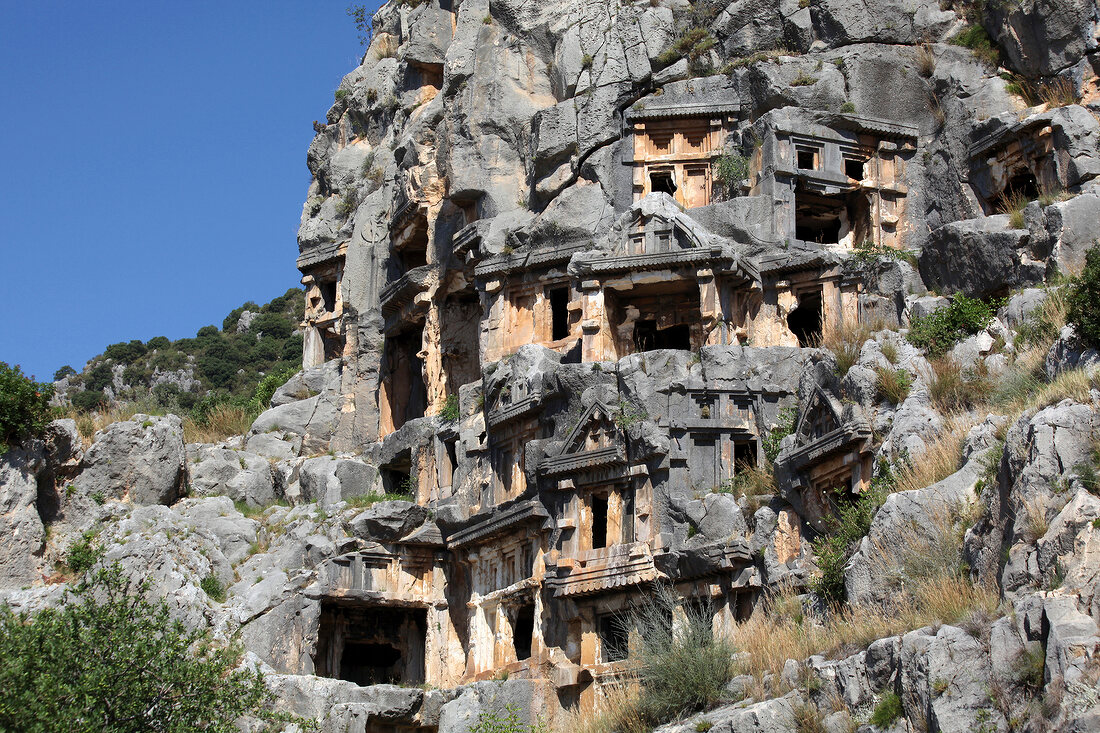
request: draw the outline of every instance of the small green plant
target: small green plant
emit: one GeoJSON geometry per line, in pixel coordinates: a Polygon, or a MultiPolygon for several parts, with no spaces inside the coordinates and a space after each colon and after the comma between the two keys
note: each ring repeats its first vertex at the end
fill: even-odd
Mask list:
{"type": "MultiPolygon", "coordinates": [[[[912,319],[907,339],[915,346],[927,349],[930,355],[937,356],[942,354],[961,339],[981,331],[993,321],[997,311],[1003,304],[1004,300],[994,300],[988,303],[959,293],[954,296],[950,304],[937,309],[926,316],[912,319]]],[[[1100,258],[1098,258],[1098,268],[1100,268],[1100,258]]]]}
{"type": "Polygon", "coordinates": [[[217,576],[211,574],[204,577],[200,582],[200,587],[210,598],[216,602],[221,603],[226,600],[226,590],[217,576]]]}
{"type": "Polygon", "coordinates": [[[1042,689],[1044,683],[1045,665],[1045,653],[1040,643],[1034,642],[1021,649],[1013,661],[1012,666],[1012,679],[1018,685],[1033,691],[1038,691],[1042,689]]]}
{"type": "Polygon", "coordinates": [[[806,86],[815,84],[819,81],[817,78],[807,74],[803,70],[799,70],[798,76],[788,84],[793,87],[806,86]]]}
{"type": "Polygon", "coordinates": [[[585,70],[591,69],[595,60],[591,54],[585,53],[581,59],[581,68],[585,70]]]}
{"type": "Polygon", "coordinates": [[[694,728],[697,733],[705,733],[713,728],[713,723],[710,721],[705,719],[701,719],[696,722],[694,728]]]}
{"type": "Polygon", "coordinates": [[[869,489],[855,498],[840,498],[835,516],[828,518],[829,533],[818,536],[812,543],[820,574],[813,584],[813,589],[826,603],[841,604],[846,598],[844,567],[855,546],[869,531],[873,517],[895,486],[896,479],[888,463],[882,462],[880,466],[879,475],[873,480],[869,489]]]}
{"type": "Polygon", "coordinates": [[[340,88],[334,91],[334,97],[335,101],[340,101],[347,97],[350,91],[344,88],[340,88]]]}
{"type": "Polygon", "coordinates": [[[684,31],[671,46],[659,55],[657,61],[663,66],[668,66],[683,58],[687,58],[689,68],[694,75],[703,75],[708,73],[712,70],[706,60],[710,50],[716,45],[717,40],[706,27],[694,26],[684,31]]]}
{"type": "Polygon", "coordinates": [[[490,25],[492,22],[492,18],[491,14],[487,14],[483,16],[482,22],[486,25],[490,25]]]}
{"type": "Polygon", "coordinates": [[[917,258],[914,252],[910,250],[903,250],[877,244],[873,240],[867,239],[854,245],[846,264],[861,266],[873,264],[881,260],[904,261],[916,266],[917,258]]]}
{"type": "Polygon", "coordinates": [[[404,493],[386,493],[382,494],[370,494],[357,496],[346,499],[346,508],[367,508],[377,503],[389,501],[403,501],[412,502],[414,497],[410,494],[404,493]]]}
{"type": "Polygon", "coordinates": [[[890,727],[903,713],[903,706],[900,697],[895,693],[891,691],[887,691],[882,696],[876,705],[872,714],[868,722],[875,727],[883,729],[890,727]]]}
{"type": "Polygon", "coordinates": [[[457,394],[451,394],[447,396],[444,406],[440,412],[440,416],[443,420],[450,421],[458,420],[461,416],[457,394]]]}
{"type": "Polygon", "coordinates": [[[993,68],[998,65],[1000,53],[998,48],[981,24],[974,24],[967,27],[949,40],[951,44],[967,48],[971,50],[975,58],[993,68]]]}
{"type": "Polygon", "coordinates": [[[797,414],[797,407],[792,406],[779,411],[776,420],[776,426],[768,432],[763,442],[763,446],[768,462],[774,462],[779,454],[781,441],[793,432],[796,424],[797,414]]]}
{"type": "Polygon", "coordinates": [[[352,188],[343,195],[336,205],[336,210],[339,215],[347,217],[355,211],[359,204],[358,189],[352,188]]]}
{"type": "Polygon", "coordinates": [[[1092,527],[1095,529],[1100,529],[1100,517],[1096,518],[1094,518],[1091,523],[1092,527]]]}
{"type": "Polygon", "coordinates": [[[856,112],[856,108],[853,102],[847,101],[842,104],[839,111],[844,114],[853,114],[856,112]]]}
{"type": "Polygon", "coordinates": [[[103,505],[107,499],[102,491],[98,491],[91,494],[90,497],[95,504],[99,505],[103,505]]]}
{"type": "Polygon", "coordinates": [[[476,723],[469,729],[470,733],[541,733],[541,726],[537,724],[524,723],[520,718],[520,709],[517,705],[509,703],[505,706],[503,711],[483,710],[479,714],[476,723]]]}
{"type": "Polygon", "coordinates": [[[742,155],[735,153],[726,153],[715,159],[712,164],[713,179],[718,182],[724,190],[726,195],[730,196],[733,192],[734,186],[749,177],[749,160],[742,155]]]}
{"type": "Polygon", "coordinates": [[[1074,327],[1076,334],[1087,343],[1094,346],[1100,345],[1100,245],[1095,245],[1086,251],[1085,264],[1080,275],[1072,280],[1067,287],[1066,299],[1067,307],[1066,322],[1074,327]]]}
{"type": "Polygon", "coordinates": [[[96,533],[92,531],[87,531],[70,547],[66,557],[65,564],[73,573],[83,573],[91,569],[104,553],[95,541],[96,533]]]}
{"type": "Polygon", "coordinates": [[[648,419],[648,412],[643,408],[635,406],[627,400],[622,399],[614,415],[614,421],[618,427],[624,430],[635,424],[648,419]]]}
{"type": "Polygon", "coordinates": [[[19,365],[11,366],[4,362],[0,362],[0,453],[6,452],[7,448],[24,440],[38,435],[50,420],[50,410],[49,403],[53,393],[52,385],[36,382],[23,374],[19,365]]]}
{"type": "Polygon", "coordinates": [[[909,394],[912,384],[912,377],[907,370],[900,369],[876,368],[876,390],[879,397],[895,405],[901,404],[909,394]]]}

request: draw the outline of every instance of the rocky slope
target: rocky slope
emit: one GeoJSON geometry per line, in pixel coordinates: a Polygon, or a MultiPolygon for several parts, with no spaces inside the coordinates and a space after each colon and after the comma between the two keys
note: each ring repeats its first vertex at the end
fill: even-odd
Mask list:
{"type": "Polygon", "coordinates": [[[68,551],[83,540],[152,585],[181,621],[241,642],[286,707],[335,732],[397,728],[462,733],[493,711],[518,710],[521,727],[595,725],[619,675],[607,619],[664,583],[715,613],[714,627],[739,644],[723,703],[665,727],[670,730],[1093,730],[1100,726],[1097,442],[1100,438],[1099,358],[1065,325],[1057,274],[1077,271],[1100,234],[1099,9],[1087,0],[985,6],[927,2],[433,1],[385,3],[363,62],[345,77],[306,157],[313,178],[301,218],[299,263],[306,287],[304,369],[279,389],[247,434],[212,444],[185,444],[179,418],[138,416],[106,427],[85,445],[71,420],[54,422],[42,438],[0,458],[0,598],[18,609],[37,609],[61,599],[68,551]],[[913,334],[950,303],[937,293],[999,298],[990,317],[944,349],[913,334]],[[840,555],[842,611],[822,604],[823,544],[847,506],[871,506],[866,521],[840,555]],[[350,673],[336,646],[392,644],[402,658],[382,673],[350,673]]]}

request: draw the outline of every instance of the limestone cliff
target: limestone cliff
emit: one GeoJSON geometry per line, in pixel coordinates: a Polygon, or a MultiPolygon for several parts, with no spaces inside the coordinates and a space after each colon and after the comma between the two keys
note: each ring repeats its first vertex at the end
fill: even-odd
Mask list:
{"type": "Polygon", "coordinates": [[[182,621],[240,639],[285,706],[335,731],[396,729],[461,733],[508,705],[525,721],[564,729],[593,723],[631,676],[624,615],[666,587],[678,598],[669,627],[702,608],[712,629],[739,644],[722,700],[669,730],[1088,730],[1100,726],[1096,547],[1100,532],[1094,444],[1100,437],[1100,395],[1090,380],[1100,360],[1064,322],[1057,274],[1076,272],[1100,234],[1099,9],[1087,0],[1009,4],[793,1],[404,0],[380,8],[363,62],[343,79],[306,157],[313,178],[302,213],[298,262],[306,289],[303,370],[279,390],[247,434],[216,444],[184,445],[176,419],[138,417],[103,429],[87,447],[66,421],[0,463],[0,575],[9,604],[37,609],[60,592],[42,581],[73,541],[91,528],[110,560],[151,578],[182,621]],[[996,300],[981,323],[946,344],[919,335],[954,293],[996,300]],[[211,575],[229,588],[223,603],[198,590],[211,575]]]}

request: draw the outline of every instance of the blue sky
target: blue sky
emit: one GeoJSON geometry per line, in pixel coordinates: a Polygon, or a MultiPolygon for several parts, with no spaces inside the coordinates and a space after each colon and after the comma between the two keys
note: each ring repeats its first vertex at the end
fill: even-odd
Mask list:
{"type": "Polygon", "coordinates": [[[296,231],[309,180],[305,158],[314,119],[323,119],[341,77],[355,67],[362,52],[345,0],[192,0],[170,3],[140,1],[0,0],[0,252],[3,313],[0,323],[0,362],[17,363],[44,382],[64,363],[78,368],[110,343],[163,335],[173,339],[192,335],[247,300],[264,302],[298,284],[296,231]]]}

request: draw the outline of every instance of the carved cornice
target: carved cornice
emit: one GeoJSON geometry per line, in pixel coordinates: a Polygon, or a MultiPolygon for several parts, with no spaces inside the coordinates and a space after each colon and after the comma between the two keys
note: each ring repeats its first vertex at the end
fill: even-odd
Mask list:
{"type": "Polygon", "coordinates": [[[622,465],[627,462],[624,447],[620,445],[610,447],[561,455],[544,459],[540,467],[544,475],[555,476],[582,471],[597,467],[605,466],[622,465]]]}

